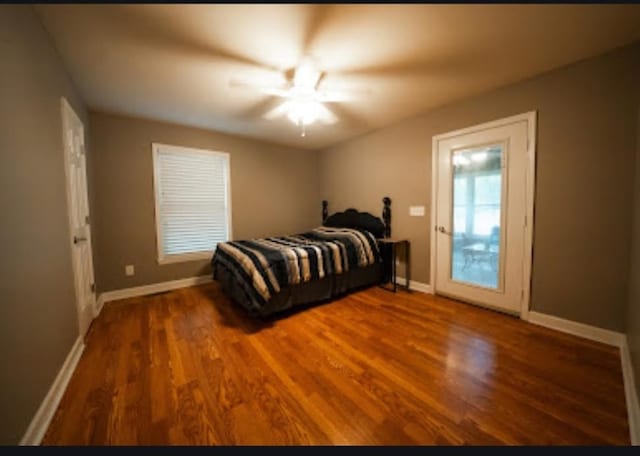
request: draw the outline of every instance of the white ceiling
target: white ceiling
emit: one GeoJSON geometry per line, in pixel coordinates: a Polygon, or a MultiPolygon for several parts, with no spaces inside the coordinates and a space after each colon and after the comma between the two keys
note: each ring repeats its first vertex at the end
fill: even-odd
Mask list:
{"type": "Polygon", "coordinates": [[[295,5],[39,5],[35,7],[84,99],[92,109],[166,121],[227,132],[307,149],[322,148],[464,97],[517,81],[640,39],[640,5],[295,5]],[[311,125],[305,138],[288,119],[266,120],[260,116],[280,102],[277,98],[228,84],[235,77],[260,82],[295,68],[303,55],[311,55],[326,75],[319,84],[326,88],[352,88],[368,90],[352,101],[327,105],[340,119],[336,125],[311,125]]]}

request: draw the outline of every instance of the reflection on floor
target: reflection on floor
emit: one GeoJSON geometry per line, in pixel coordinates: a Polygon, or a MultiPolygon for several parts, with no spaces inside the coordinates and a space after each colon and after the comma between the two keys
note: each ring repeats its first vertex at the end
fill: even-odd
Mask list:
{"type": "Polygon", "coordinates": [[[497,288],[498,284],[498,252],[491,250],[485,250],[485,244],[477,243],[453,250],[452,267],[452,279],[458,281],[469,283],[491,288],[497,288]]]}
{"type": "Polygon", "coordinates": [[[84,351],[44,440],[44,445],[332,445],[553,445],[630,445],[619,349],[538,326],[505,315],[433,295],[401,291],[393,293],[374,287],[282,317],[264,321],[249,318],[244,310],[226,297],[216,282],[154,295],[108,302],[91,326],[84,351]]]}

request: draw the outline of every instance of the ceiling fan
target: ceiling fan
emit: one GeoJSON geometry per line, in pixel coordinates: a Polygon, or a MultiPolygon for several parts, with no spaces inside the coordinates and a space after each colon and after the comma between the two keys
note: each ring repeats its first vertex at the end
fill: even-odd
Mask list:
{"type": "Polygon", "coordinates": [[[299,64],[293,71],[293,76],[283,83],[269,84],[255,84],[239,79],[232,79],[229,86],[248,88],[273,96],[284,98],[283,102],[262,116],[270,120],[287,115],[290,121],[301,128],[301,136],[306,136],[306,126],[318,121],[328,125],[335,124],[339,118],[323,104],[328,103],[342,102],[351,100],[355,94],[366,92],[361,90],[329,89],[320,89],[319,84],[326,74],[319,70],[311,57],[304,57],[299,64]]]}

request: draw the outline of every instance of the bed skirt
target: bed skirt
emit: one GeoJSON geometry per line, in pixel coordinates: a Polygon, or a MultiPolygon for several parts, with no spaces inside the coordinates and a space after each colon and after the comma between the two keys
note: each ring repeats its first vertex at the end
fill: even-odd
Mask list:
{"type": "Polygon", "coordinates": [[[215,265],[214,277],[220,284],[225,293],[236,303],[246,309],[251,316],[265,317],[299,306],[317,303],[341,296],[351,291],[382,283],[383,275],[383,266],[381,262],[368,266],[351,270],[345,273],[327,276],[323,278],[287,287],[271,297],[268,302],[257,311],[248,307],[248,300],[243,287],[224,266],[219,264],[215,265]]]}

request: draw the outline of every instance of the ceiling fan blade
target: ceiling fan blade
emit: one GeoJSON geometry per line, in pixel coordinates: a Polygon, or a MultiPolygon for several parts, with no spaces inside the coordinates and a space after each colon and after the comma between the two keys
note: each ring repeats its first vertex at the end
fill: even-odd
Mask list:
{"type": "Polygon", "coordinates": [[[340,102],[351,101],[355,99],[363,97],[371,94],[371,91],[368,89],[328,89],[324,90],[317,91],[317,100],[321,102],[340,102]]]}
{"type": "Polygon", "coordinates": [[[370,126],[367,121],[351,109],[350,109],[348,104],[342,104],[338,103],[333,105],[332,104],[332,109],[340,119],[340,124],[346,126],[350,128],[359,129],[364,129],[370,126]]]}
{"type": "Polygon", "coordinates": [[[265,119],[272,120],[285,115],[288,111],[289,107],[289,101],[285,101],[273,109],[264,114],[263,117],[265,119]]]}
{"type": "Polygon", "coordinates": [[[318,120],[324,124],[331,125],[337,123],[339,119],[331,110],[322,105],[318,105],[317,109],[318,111],[318,120]]]}
{"type": "Polygon", "coordinates": [[[287,97],[289,94],[288,88],[284,85],[280,87],[271,85],[266,85],[251,83],[241,79],[234,78],[229,81],[229,87],[234,88],[242,88],[251,90],[256,91],[270,95],[282,97],[287,97]]]}
{"type": "Polygon", "coordinates": [[[260,87],[258,90],[266,94],[275,96],[280,97],[288,97],[289,95],[289,90],[287,89],[278,88],[274,87],[260,87]]]}
{"type": "Polygon", "coordinates": [[[309,58],[304,58],[298,67],[296,68],[293,80],[294,87],[300,87],[312,89],[316,87],[321,75],[321,73],[316,67],[313,61],[309,58]]]}
{"type": "Polygon", "coordinates": [[[268,112],[283,102],[281,98],[269,96],[265,96],[261,98],[253,104],[242,110],[237,113],[237,117],[243,119],[255,119],[260,118],[268,112]]]}

